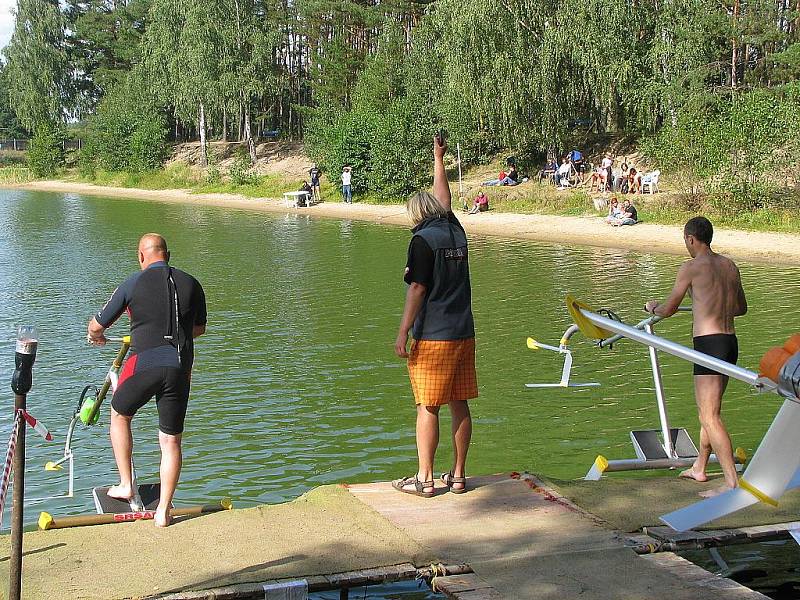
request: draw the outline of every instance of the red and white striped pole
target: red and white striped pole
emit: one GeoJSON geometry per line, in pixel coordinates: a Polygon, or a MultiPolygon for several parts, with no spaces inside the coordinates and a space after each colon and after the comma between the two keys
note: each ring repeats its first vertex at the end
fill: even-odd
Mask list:
{"type": "Polygon", "coordinates": [[[12,505],[11,538],[11,547],[9,571],[9,600],[21,600],[22,568],[23,524],[24,492],[25,446],[26,423],[21,414],[26,408],[26,397],[32,386],[32,367],[35,361],[38,344],[36,329],[31,326],[21,326],[18,330],[15,357],[15,370],[12,378],[11,387],[15,394],[15,417],[14,426],[16,433],[16,446],[12,461],[12,467],[14,478],[12,505]]]}

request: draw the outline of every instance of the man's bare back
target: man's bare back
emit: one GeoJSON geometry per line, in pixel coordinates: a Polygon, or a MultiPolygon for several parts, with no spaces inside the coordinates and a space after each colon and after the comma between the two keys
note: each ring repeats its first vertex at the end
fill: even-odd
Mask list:
{"type": "Polygon", "coordinates": [[[692,299],[693,323],[693,336],[699,336],[721,333],[728,334],[735,334],[734,317],[745,314],[747,306],[739,271],[734,262],[728,258],[711,252],[700,254],[685,263],[680,270],[686,270],[686,276],[690,281],[688,291],[692,299]]]}

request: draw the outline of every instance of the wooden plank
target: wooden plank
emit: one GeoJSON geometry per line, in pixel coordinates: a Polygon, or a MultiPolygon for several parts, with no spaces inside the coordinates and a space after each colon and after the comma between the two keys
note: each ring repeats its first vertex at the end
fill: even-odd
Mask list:
{"type": "MultiPolygon", "coordinates": [[[[649,561],[666,569],[673,573],[687,584],[715,591],[715,598],[729,598],[733,600],[768,600],[767,596],[746,587],[732,580],[714,574],[671,552],[666,552],[644,556],[640,559],[649,561]]],[[[702,594],[697,597],[702,598],[702,594]]]]}
{"type": "Polygon", "coordinates": [[[491,589],[486,589],[467,591],[450,596],[448,596],[454,600],[501,600],[504,598],[497,591],[490,588],[491,589]]]}
{"type": "Polygon", "coordinates": [[[494,600],[502,598],[500,594],[486,582],[475,574],[467,574],[463,575],[455,575],[439,577],[432,582],[436,591],[443,593],[449,598],[456,600],[494,600]]]}
{"type": "Polygon", "coordinates": [[[323,589],[333,589],[343,587],[354,587],[374,583],[378,583],[390,581],[397,581],[403,579],[415,579],[417,572],[416,568],[410,564],[403,564],[387,567],[376,568],[344,573],[326,575],[327,588],[318,588],[310,591],[315,591],[323,589]]]}

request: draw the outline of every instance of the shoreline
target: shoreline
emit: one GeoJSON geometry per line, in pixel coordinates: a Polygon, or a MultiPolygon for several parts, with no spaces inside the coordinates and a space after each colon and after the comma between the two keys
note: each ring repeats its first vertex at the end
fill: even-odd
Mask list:
{"type": "MultiPolygon", "coordinates": [[[[459,218],[468,234],[528,240],[558,244],[570,244],[686,256],[681,227],[642,222],[634,226],[614,227],[606,225],[601,217],[582,217],[491,212],[472,215],[457,213],[459,218]]],[[[235,194],[209,193],[196,194],[186,190],[151,190],[103,186],[55,180],[49,180],[13,185],[2,185],[0,188],[27,191],[36,191],[130,198],[150,201],[210,206],[259,212],[301,214],[322,218],[346,219],[410,227],[404,207],[400,205],[349,204],[326,202],[307,208],[288,208],[281,199],[251,198],[235,194]]],[[[714,250],[737,259],[763,263],[797,264],[800,260],[800,236],[790,234],[740,231],[722,229],[714,232],[714,250]]]]}

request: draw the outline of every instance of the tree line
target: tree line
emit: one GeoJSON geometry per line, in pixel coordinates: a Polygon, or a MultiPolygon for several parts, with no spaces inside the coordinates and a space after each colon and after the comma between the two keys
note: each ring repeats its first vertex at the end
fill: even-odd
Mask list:
{"type": "MultiPolygon", "coordinates": [[[[749,124],[738,151],[747,152],[748,136],[759,137],[761,153],[793,157],[799,132],[797,79],[800,74],[800,0],[459,0],[18,0],[15,29],[0,71],[0,120],[42,138],[57,138],[68,124],[84,123],[88,131],[83,161],[111,169],[154,169],[165,159],[167,141],[200,140],[204,164],[214,159],[206,153],[208,139],[240,140],[254,163],[256,142],[266,131],[279,130],[284,138],[304,139],[309,153],[331,172],[348,163],[354,167],[353,191],[371,190],[384,195],[401,195],[430,177],[425,162],[431,133],[443,127],[459,143],[466,160],[478,161],[503,147],[530,154],[567,143],[577,123],[600,133],[630,134],[646,138],[664,161],[679,163],[707,152],[728,156],[731,149],[708,129],[749,124]],[[776,124],[776,114],[789,120],[776,124]]],[[[713,178],[714,170],[770,169],[751,157],[732,156],[724,168],[718,162],[692,163],[698,177],[713,178]]]]}

